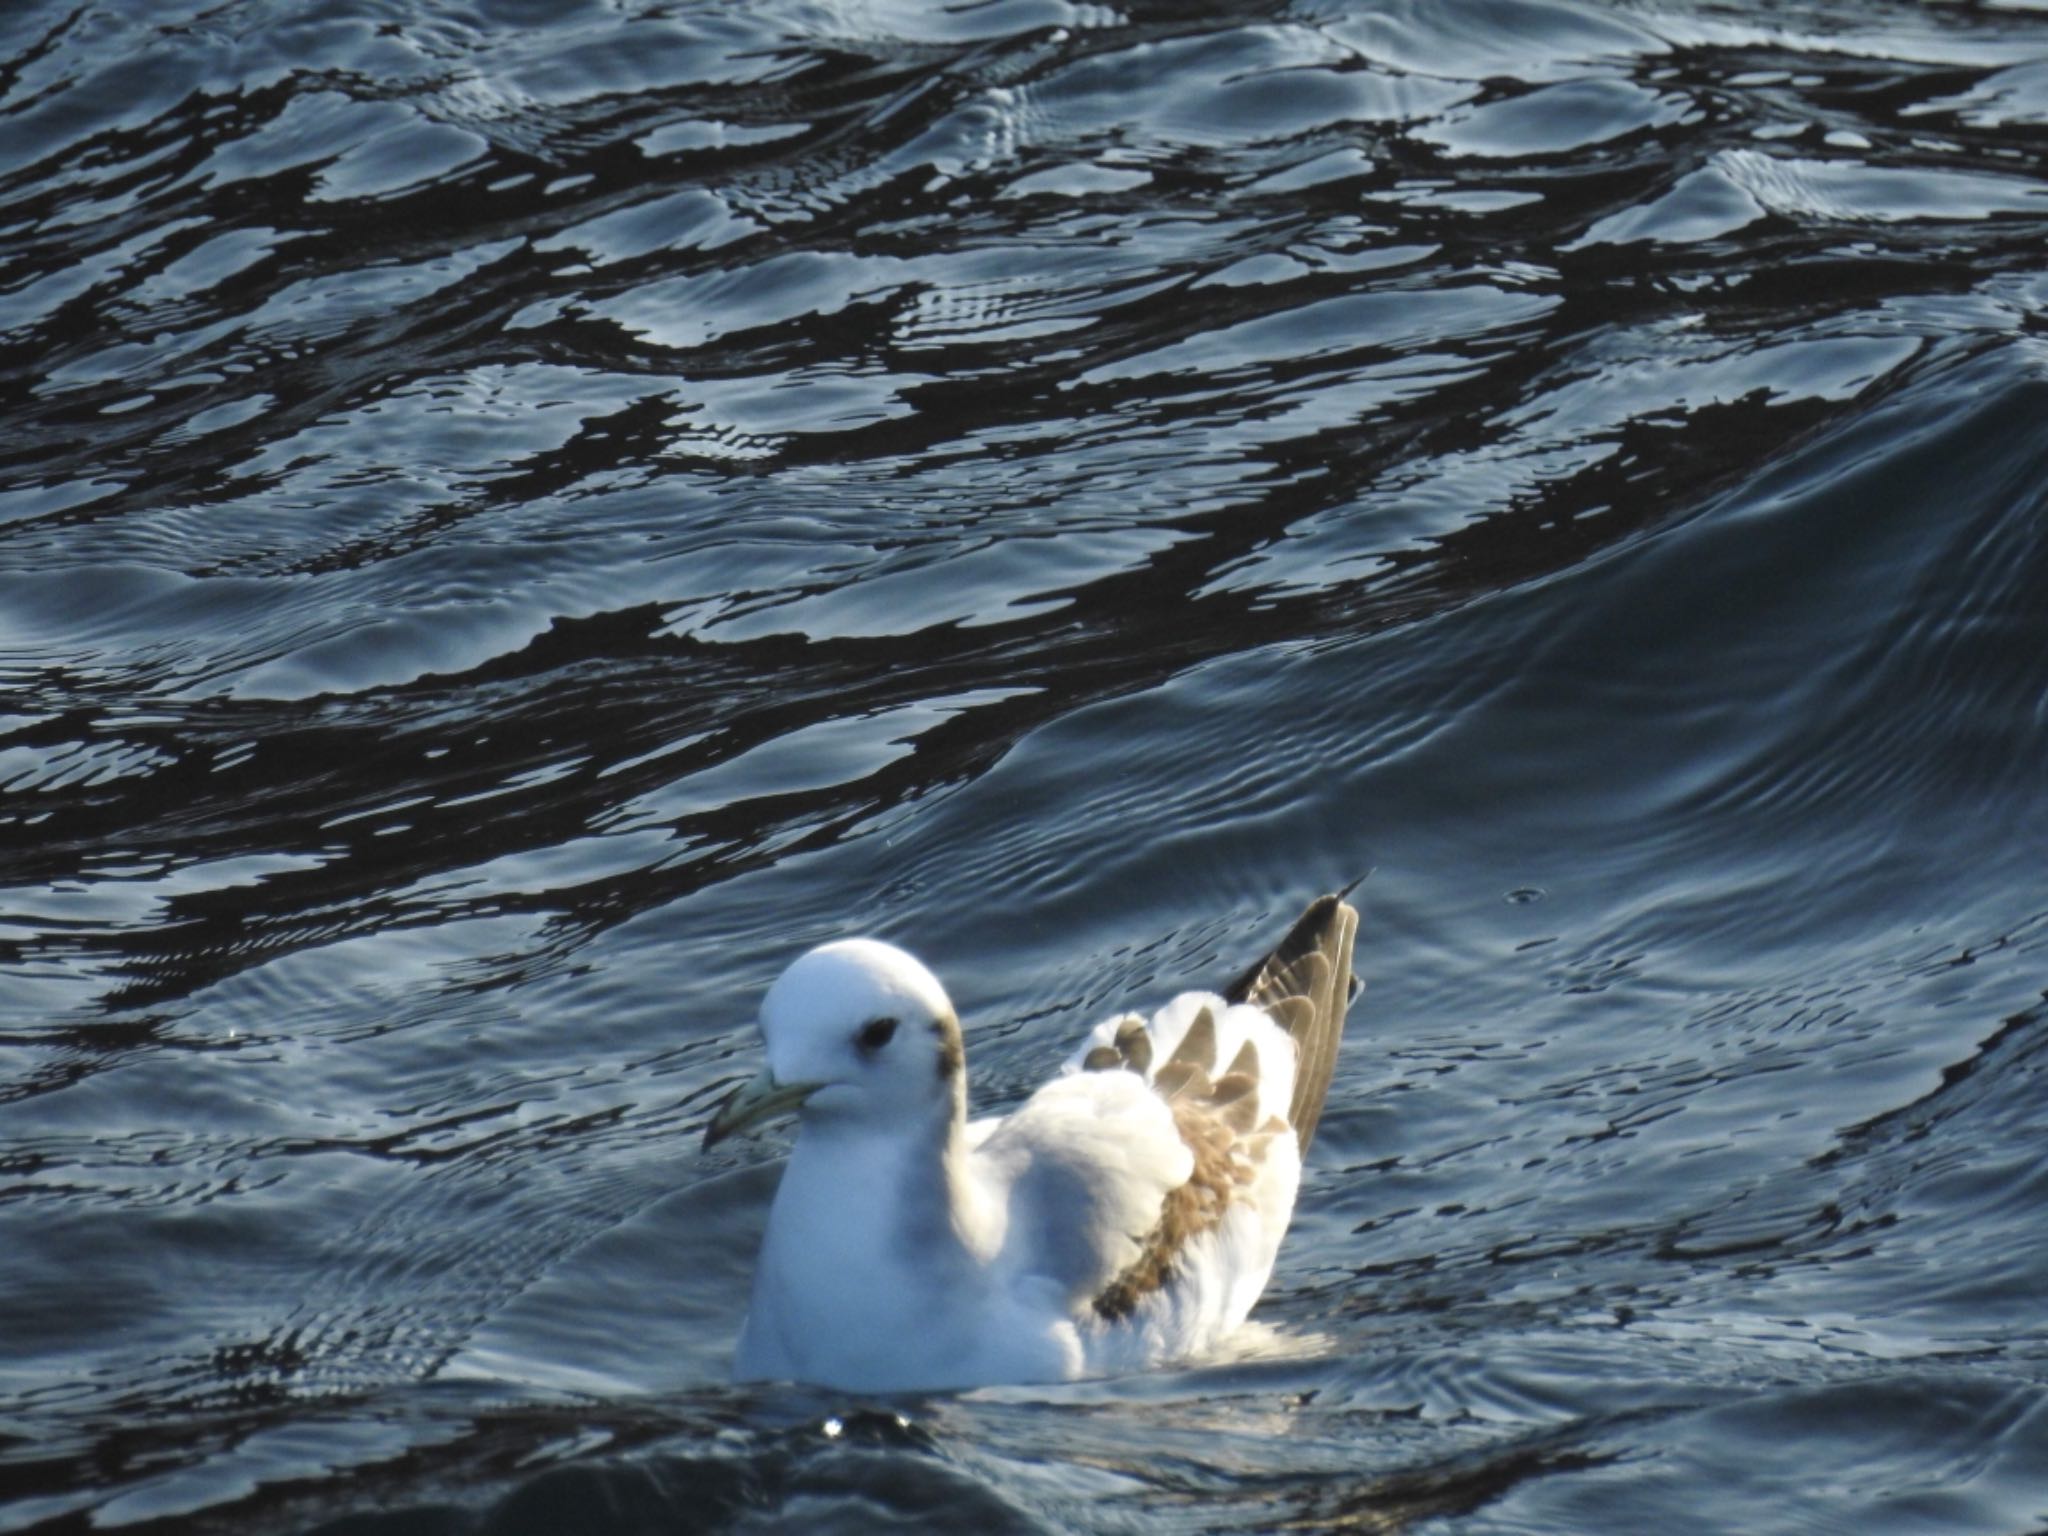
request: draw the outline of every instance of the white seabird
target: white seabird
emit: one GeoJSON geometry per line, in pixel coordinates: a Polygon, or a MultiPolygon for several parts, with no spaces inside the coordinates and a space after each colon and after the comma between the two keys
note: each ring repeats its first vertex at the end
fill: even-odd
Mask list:
{"type": "Polygon", "coordinates": [[[944,1389],[1115,1374],[1201,1357],[1242,1324],[1268,1279],[1297,1194],[1302,1156],[1322,1109],[1350,996],[1357,912],[1337,894],[1318,898],[1271,953],[1219,993],[1185,992],[1146,1020],[1133,1013],[1101,1024],[1059,1074],[1008,1115],[968,1122],[962,1033],[946,991],[922,964],[898,948],[866,938],[829,943],[798,958],[769,989],[759,1014],[768,1065],[722,1105],[707,1129],[705,1147],[782,1111],[800,1112],[797,1140],[771,1209],[733,1370],[737,1380],[790,1379],[852,1391],[944,1389]]]}

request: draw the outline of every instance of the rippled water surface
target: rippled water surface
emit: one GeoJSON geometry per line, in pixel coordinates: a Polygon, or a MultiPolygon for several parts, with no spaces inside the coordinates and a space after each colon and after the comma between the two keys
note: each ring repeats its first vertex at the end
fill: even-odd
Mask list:
{"type": "Polygon", "coordinates": [[[2041,1532],[2048,1499],[2048,10],[2005,2],[1314,0],[1269,5],[451,0],[19,0],[0,16],[0,1528],[427,1533],[733,1529],[2041,1532]],[[977,1103],[1015,1103],[1102,1013],[1241,966],[1309,896],[1365,872],[1361,999],[1261,1327],[1237,1358],[1133,1380],[883,1401],[725,1383],[778,1143],[696,1148],[710,1106],[751,1064],[761,988],[804,945],[869,930],[923,953],[962,1004],[977,1103]]]}

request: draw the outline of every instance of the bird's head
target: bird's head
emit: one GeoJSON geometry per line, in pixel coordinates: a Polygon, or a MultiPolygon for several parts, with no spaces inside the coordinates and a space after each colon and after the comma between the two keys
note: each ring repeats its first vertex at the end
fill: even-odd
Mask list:
{"type": "Polygon", "coordinates": [[[767,1059],[766,1068],[724,1103],[706,1130],[705,1147],[781,1113],[801,1110],[805,1124],[866,1125],[918,1124],[964,1104],[961,1034],[953,1006],[939,982],[920,962],[900,949],[872,939],[849,939],[814,948],[789,966],[767,992],[758,1017],[767,1059]]]}

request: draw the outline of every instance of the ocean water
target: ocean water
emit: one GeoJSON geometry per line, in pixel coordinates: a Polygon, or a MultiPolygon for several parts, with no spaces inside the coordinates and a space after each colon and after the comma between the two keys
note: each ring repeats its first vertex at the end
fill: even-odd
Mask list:
{"type": "Polygon", "coordinates": [[[0,30],[0,1531],[324,1531],[330,1536],[715,1530],[2041,1533],[2048,1516],[2048,9],[1867,0],[1320,0],[1254,5],[809,0],[15,0],[0,30]],[[1231,1358],[1133,1379],[890,1399],[726,1380],[781,1141],[698,1147],[710,1109],[756,1062],[752,1014],[766,982],[808,944],[869,931],[921,953],[961,1004],[977,1108],[1016,1103],[1103,1014],[1235,971],[1314,894],[1362,875],[1359,998],[1292,1232],[1254,1328],[1231,1358]]]}

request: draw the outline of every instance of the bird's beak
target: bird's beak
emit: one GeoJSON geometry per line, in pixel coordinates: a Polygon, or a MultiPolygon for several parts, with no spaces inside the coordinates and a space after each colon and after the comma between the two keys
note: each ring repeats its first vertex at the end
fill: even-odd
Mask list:
{"type": "Polygon", "coordinates": [[[725,1139],[780,1114],[797,1110],[822,1084],[805,1082],[785,1085],[777,1082],[770,1071],[765,1068],[724,1102],[707,1127],[702,1147],[708,1149],[725,1139]]]}

